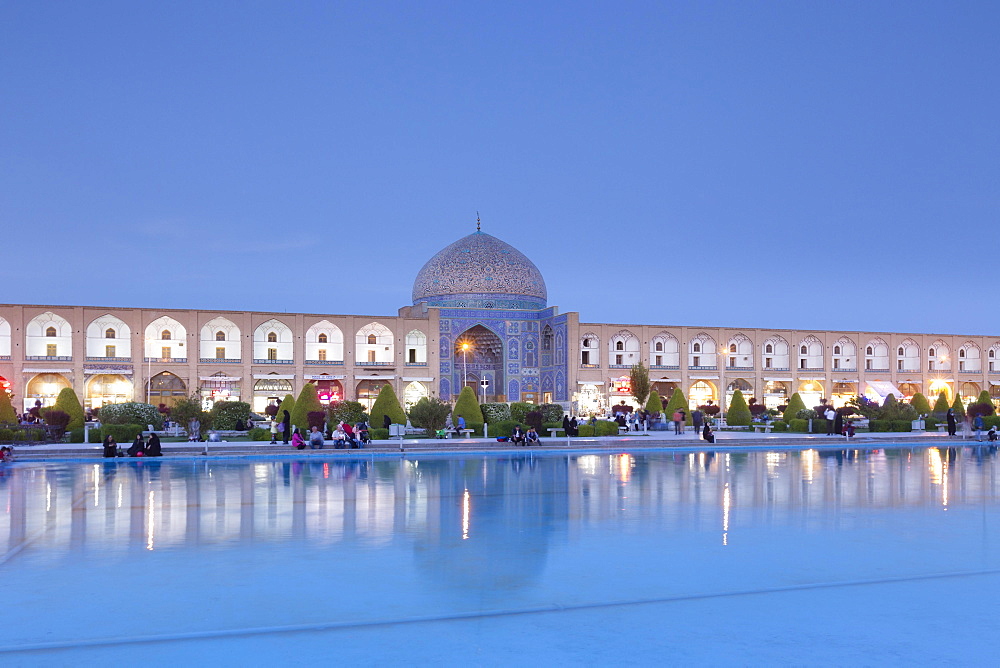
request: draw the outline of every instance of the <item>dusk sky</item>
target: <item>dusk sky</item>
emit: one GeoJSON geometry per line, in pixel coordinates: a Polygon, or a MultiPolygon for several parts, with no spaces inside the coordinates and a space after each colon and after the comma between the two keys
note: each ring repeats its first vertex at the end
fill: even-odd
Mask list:
{"type": "Polygon", "coordinates": [[[429,256],[474,229],[479,210],[484,230],[524,251],[546,278],[550,303],[586,322],[977,334],[1000,334],[1000,313],[995,300],[1000,178],[1000,2],[503,2],[176,2],[24,2],[0,2],[0,219],[4,236],[2,302],[390,315],[409,302],[413,278],[429,256]]]}

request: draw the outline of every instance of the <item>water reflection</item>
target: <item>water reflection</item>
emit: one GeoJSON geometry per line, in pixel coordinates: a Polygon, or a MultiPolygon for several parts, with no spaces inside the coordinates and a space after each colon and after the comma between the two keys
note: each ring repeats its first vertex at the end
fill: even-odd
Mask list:
{"type": "Polygon", "coordinates": [[[844,508],[921,506],[941,508],[998,500],[996,449],[970,447],[784,452],[652,454],[523,455],[503,457],[250,461],[103,461],[99,463],[16,465],[0,470],[0,494],[5,512],[0,521],[0,548],[5,560],[43,553],[48,556],[91,550],[107,553],[190,548],[216,549],[292,540],[322,547],[351,541],[371,547],[402,542],[411,547],[417,564],[435,579],[455,587],[487,577],[515,587],[544,565],[553,536],[598,523],[646,523],[664,531],[717,531],[721,544],[730,545],[742,527],[805,517],[816,523],[837,523],[844,508]],[[441,548],[450,550],[449,560],[440,559],[441,548]]]}

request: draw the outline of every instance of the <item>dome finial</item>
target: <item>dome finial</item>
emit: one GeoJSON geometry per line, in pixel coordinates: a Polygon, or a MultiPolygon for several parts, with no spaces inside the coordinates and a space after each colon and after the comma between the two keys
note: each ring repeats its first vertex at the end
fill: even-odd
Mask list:
{"type": "Polygon", "coordinates": [[[477,210],[477,232],[480,231],[481,231],[481,224],[479,212],[477,210]]]}

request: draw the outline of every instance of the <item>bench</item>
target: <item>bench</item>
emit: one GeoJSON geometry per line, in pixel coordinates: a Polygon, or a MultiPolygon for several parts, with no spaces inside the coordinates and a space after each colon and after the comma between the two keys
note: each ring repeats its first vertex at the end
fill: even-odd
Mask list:
{"type": "Polygon", "coordinates": [[[550,438],[554,438],[556,437],[558,432],[562,432],[565,430],[564,429],[560,427],[561,428],[546,428],[550,435],[550,438]]]}
{"type": "Polygon", "coordinates": [[[472,429],[467,428],[465,429],[460,429],[456,431],[459,431],[463,436],[463,438],[471,438],[472,434],[474,430],[472,429]]]}
{"type": "Polygon", "coordinates": [[[767,424],[753,424],[752,426],[755,433],[760,433],[763,429],[763,433],[772,433],[773,425],[769,423],[767,424]]]}
{"type": "Polygon", "coordinates": [[[624,427],[620,426],[618,428],[618,434],[621,435],[626,434],[630,432],[630,428],[627,426],[624,427]]]}

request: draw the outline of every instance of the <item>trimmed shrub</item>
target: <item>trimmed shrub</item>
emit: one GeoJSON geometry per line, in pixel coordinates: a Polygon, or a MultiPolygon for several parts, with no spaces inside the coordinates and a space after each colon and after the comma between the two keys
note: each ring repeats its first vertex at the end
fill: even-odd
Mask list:
{"type": "Polygon", "coordinates": [[[512,432],[515,426],[516,425],[521,424],[523,431],[527,430],[525,423],[512,420],[507,420],[489,424],[489,433],[491,438],[508,437],[512,432]]]}
{"type": "Polygon", "coordinates": [[[118,444],[126,444],[130,443],[139,435],[146,430],[146,426],[138,424],[115,424],[109,425],[105,424],[100,430],[98,442],[103,441],[104,438],[109,435],[113,437],[118,444]]]}
{"type": "Polygon", "coordinates": [[[924,417],[925,431],[935,431],[939,422],[940,421],[933,417],[924,417]]]}
{"type": "Polygon", "coordinates": [[[384,416],[388,415],[391,424],[400,424],[405,425],[406,421],[406,416],[391,384],[388,383],[382,386],[370,412],[371,423],[376,426],[382,426],[384,421],[384,416]]]}
{"type": "Polygon", "coordinates": [[[688,406],[688,402],[679,388],[675,388],[672,393],[670,398],[666,406],[663,410],[665,420],[672,420],[675,412],[679,410],[684,410],[687,416],[686,423],[691,425],[691,419],[690,415],[691,411],[688,406]]]}
{"type": "Polygon", "coordinates": [[[532,411],[525,416],[526,426],[533,426],[537,432],[541,430],[544,419],[544,414],[540,411],[532,411]]]}
{"type": "MultiPolygon", "coordinates": [[[[598,420],[596,424],[597,430],[597,436],[610,436],[618,434],[618,424],[614,422],[605,420],[598,420]]],[[[579,425],[579,435],[582,437],[594,437],[594,429],[588,424],[579,425]]]]}
{"type": "Polygon", "coordinates": [[[11,403],[10,398],[7,392],[0,389],[0,424],[13,424],[17,423],[17,415],[11,403]]]}
{"type": "Polygon", "coordinates": [[[65,431],[71,419],[70,415],[63,411],[55,409],[51,409],[45,415],[45,423],[59,429],[57,436],[61,436],[65,431]]]}
{"type": "Polygon", "coordinates": [[[734,426],[747,426],[751,424],[752,416],[741,391],[736,389],[730,402],[729,409],[726,414],[726,419],[727,425],[734,426]]]}
{"type": "Polygon", "coordinates": [[[369,435],[372,440],[387,440],[389,437],[389,431],[386,429],[380,427],[378,428],[369,428],[369,435]]]}
{"type": "Polygon", "coordinates": [[[323,409],[318,411],[310,411],[307,416],[308,426],[310,429],[314,426],[323,432],[326,421],[326,413],[323,409]]]}
{"type": "Polygon", "coordinates": [[[534,404],[526,402],[514,402],[510,404],[510,419],[523,424],[527,413],[537,408],[534,404]]]}
{"type": "Polygon", "coordinates": [[[895,432],[908,432],[912,431],[912,420],[890,420],[890,431],[895,432]]]}
{"type": "Polygon", "coordinates": [[[658,393],[655,389],[650,391],[649,397],[645,405],[645,409],[652,415],[663,414],[663,405],[658,393]]]}
{"type": "MultiPolygon", "coordinates": [[[[291,394],[287,394],[279,406],[279,410],[276,414],[276,418],[279,423],[282,421],[285,410],[289,411],[290,416],[294,416],[295,400],[291,394]]],[[[294,425],[294,421],[290,424],[294,425]]],[[[290,428],[290,432],[294,429],[290,428]]]]}
{"type": "Polygon", "coordinates": [[[309,419],[308,417],[310,412],[325,412],[323,407],[319,400],[316,385],[311,382],[304,384],[294,404],[294,408],[291,412],[292,425],[300,428],[300,433],[309,432],[309,419]]]}
{"type": "Polygon", "coordinates": [[[466,386],[462,388],[452,413],[453,422],[457,428],[459,416],[464,417],[467,428],[473,429],[482,434],[482,413],[475,395],[471,387],[466,386]]]}
{"type": "Polygon", "coordinates": [[[72,388],[66,387],[61,390],[58,395],[55,404],[55,409],[65,413],[70,417],[66,427],[73,429],[83,427],[85,420],[85,414],[81,403],[75,392],[72,388]]]}
{"type": "Polygon", "coordinates": [[[963,420],[966,415],[965,407],[961,398],[957,393],[951,407],[954,411],[957,420],[963,420]]]}
{"type": "Polygon", "coordinates": [[[153,425],[154,429],[161,429],[163,421],[163,417],[154,405],[136,402],[128,402],[117,404],[111,404],[100,407],[99,418],[103,425],[142,425],[142,429],[146,429],[146,425],[153,425]]]}
{"type": "Polygon", "coordinates": [[[794,418],[788,421],[788,427],[790,432],[807,433],[809,428],[809,424],[808,420],[796,418],[794,418]]]}
{"type": "Polygon", "coordinates": [[[784,432],[788,431],[788,424],[782,420],[777,420],[772,423],[772,431],[777,432],[784,432]]]}
{"type": "Polygon", "coordinates": [[[988,429],[993,426],[996,426],[1000,431],[1000,416],[995,415],[991,416],[984,417],[985,428],[988,429]]]}
{"type": "Polygon", "coordinates": [[[564,409],[561,404],[548,403],[539,405],[537,410],[542,413],[544,422],[552,422],[561,421],[565,413],[564,409]]]}
{"type": "Polygon", "coordinates": [[[950,407],[947,400],[945,391],[941,391],[933,407],[934,416],[940,420],[944,418],[947,412],[950,407]]]}
{"type": "Polygon", "coordinates": [[[236,430],[243,431],[246,427],[247,421],[250,415],[250,403],[236,401],[221,401],[214,404],[209,414],[209,419],[212,429],[229,431],[236,430]]]}
{"type": "Polygon", "coordinates": [[[989,391],[983,389],[977,399],[976,403],[988,404],[995,409],[994,403],[989,391]]]}
{"type": "Polygon", "coordinates": [[[911,399],[910,404],[919,415],[927,415],[931,413],[931,408],[929,402],[923,394],[918,392],[911,399]]]}
{"type": "MultiPolygon", "coordinates": [[[[0,443],[12,443],[14,439],[15,430],[11,429],[2,428],[0,431],[0,443]]],[[[82,429],[80,438],[82,443],[82,429]]]]}
{"type": "Polygon", "coordinates": [[[798,392],[795,392],[792,396],[784,412],[783,417],[784,421],[788,422],[792,431],[796,431],[791,426],[792,420],[797,418],[799,411],[806,410],[806,408],[798,392]]]}
{"type": "Polygon", "coordinates": [[[270,441],[270,430],[266,428],[258,428],[254,428],[248,431],[248,436],[250,441],[270,441]]]}
{"type": "Polygon", "coordinates": [[[512,420],[510,405],[500,402],[489,402],[481,405],[481,412],[485,422],[491,424],[512,420]]]}
{"type": "Polygon", "coordinates": [[[877,419],[873,420],[869,420],[869,432],[888,432],[892,430],[892,422],[887,420],[880,420],[877,419]]]}

